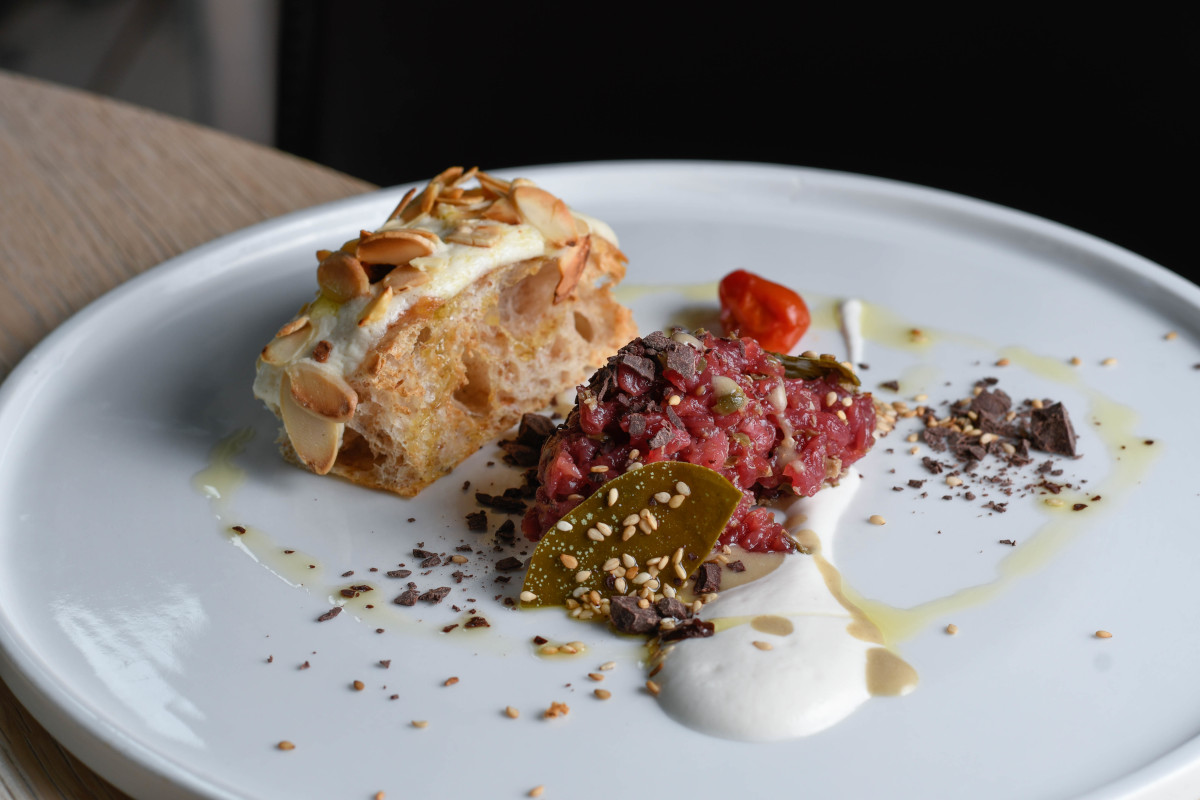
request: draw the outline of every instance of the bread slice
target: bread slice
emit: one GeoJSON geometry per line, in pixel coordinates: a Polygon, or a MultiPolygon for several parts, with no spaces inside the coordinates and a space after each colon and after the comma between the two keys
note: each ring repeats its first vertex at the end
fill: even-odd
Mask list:
{"type": "Polygon", "coordinates": [[[336,474],[360,484],[412,497],[492,439],[516,425],[522,414],[544,409],[556,394],[575,386],[637,332],[630,312],[614,299],[611,289],[624,275],[626,261],[608,225],[568,209],[563,202],[525,180],[506,182],[484,173],[453,168],[436,177],[417,198],[410,192],[381,230],[364,233],[335,252],[318,252],[320,293],[261,351],[254,392],[283,423],[279,441],[284,457],[319,474],[336,474]],[[479,186],[465,188],[473,176],[479,186]]]}

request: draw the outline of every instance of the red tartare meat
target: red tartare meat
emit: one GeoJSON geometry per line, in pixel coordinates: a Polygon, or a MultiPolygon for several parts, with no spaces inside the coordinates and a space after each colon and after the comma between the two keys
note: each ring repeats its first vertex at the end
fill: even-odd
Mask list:
{"type": "Polygon", "coordinates": [[[634,465],[666,460],[684,460],[717,470],[744,493],[720,541],[760,552],[791,550],[791,542],[771,511],[758,504],[788,488],[801,495],[813,496],[826,480],[834,480],[873,446],[876,417],[872,397],[843,384],[836,373],[815,379],[788,379],[781,361],[748,337],[724,339],[702,332],[697,335],[655,333],[627,344],[578,391],[576,408],[541,451],[537,497],[522,523],[525,536],[535,541],[584,498],[634,465]]]}

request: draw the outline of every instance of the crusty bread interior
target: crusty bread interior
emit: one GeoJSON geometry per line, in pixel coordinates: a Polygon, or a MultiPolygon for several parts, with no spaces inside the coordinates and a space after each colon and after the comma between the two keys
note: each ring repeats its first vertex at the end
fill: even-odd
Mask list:
{"type": "MultiPolygon", "coordinates": [[[[483,446],[515,425],[524,413],[543,410],[557,393],[577,385],[637,333],[630,311],[613,299],[612,286],[624,276],[624,257],[617,248],[598,236],[593,236],[587,265],[571,297],[554,302],[561,271],[557,258],[543,257],[496,268],[444,303],[423,299],[394,323],[348,381],[358,395],[357,409],[345,428],[342,445],[331,472],[358,483],[412,497],[483,446]]],[[[300,464],[285,432],[279,442],[286,458],[300,464]]]]}

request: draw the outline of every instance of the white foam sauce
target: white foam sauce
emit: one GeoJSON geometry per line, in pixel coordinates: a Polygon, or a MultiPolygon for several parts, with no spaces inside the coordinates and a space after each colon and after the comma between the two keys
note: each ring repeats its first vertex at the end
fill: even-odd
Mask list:
{"type": "Polygon", "coordinates": [[[863,362],[864,342],[861,323],[863,307],[862,303],[857,299],[849,299],[839,305],[839,315],[841,322],[841,330],[846,343],[849,362],[856,366],[863,362]]]}
{"type": "Polygon", "coordinates": [[[836,487],[828,487],[811,498],[800,498],[788,509],[789,527],[803,541],[814,542],[814,533],[823,538],[823,549],[812,554],[789,554],[778,568],[759,580],[725,591],[711,608],[720,613],[714,637],[681,641],[664,654],[661,671],[654,678],[661,688],[659,699],[665,711],[681,723],[713,735],[745,741],[783,740],[814,734],[844,719],[874,694],[904,694],[915,688],[915,672],[881,645],[877,630],[840,596],[840,579],[830,561],[831,548],[840,520],[850,506],[862,476],[852,469],[836,487]],[[761,649],[755,642],[770,644],[770,649],[761,649]]]}

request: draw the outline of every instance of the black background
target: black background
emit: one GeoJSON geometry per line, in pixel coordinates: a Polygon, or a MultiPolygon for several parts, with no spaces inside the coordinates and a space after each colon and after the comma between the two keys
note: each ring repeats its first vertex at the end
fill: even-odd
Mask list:
{"type": "Polygon", "coordinates": [[[425,180],[452,163],[491,169],[534,164],[612,159],[712,159],[785,163],[875,175],[945,189],[1031,212],[1105,238],[1200,282],[1200,271],[1191,250],[1197,173],[1191,147],[1197,133],[1190,119],[1196,96],[1195,26],[1186,17],[1093,13],[1082,18],[982,7],[968,15],[923,17],[901,13],[884,20],[864,6],[836,19],[819,19],[801,7],[731,6],[592,6],[586,18],[578,6],[532,5],[484,10],[354,1],[326,4],[284,0],[278,140],[280,147],[381,185],[425,180]]]}

